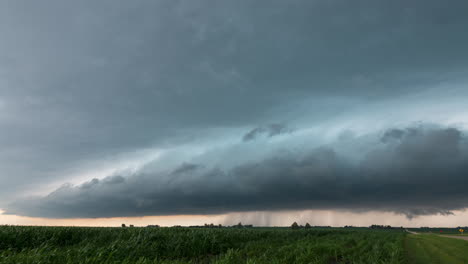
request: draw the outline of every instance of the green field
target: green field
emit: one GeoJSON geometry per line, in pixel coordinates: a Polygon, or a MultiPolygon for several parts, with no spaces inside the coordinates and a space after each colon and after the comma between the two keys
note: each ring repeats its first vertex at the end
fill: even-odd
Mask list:
{"type": "Polygon", "coordinates": [[[403,244],[405,235],[404,231],[383,231],[332,229],[310,229],[292,230],[284,228],[251,228],[247,229],[225,228],[214,229],[180,228],[89,228],[67,227],[5,227],[0,227],[0,263],[220,263],[266,263],[271,264],[296,263],[402,263],[404,255],[403,244]]]}
{"type": "Polygon", "coordinates": [[[288,263],[317,263],[332,264],[373,263],[382,264],[387,263],[420,264],[440,263],[445,264],[468,263],[468,241],[442,237],[432,234],[411,235],[399,229],[394,230],[348,229],[342,228],[306,229],[292,230],[288,228],[95,228],[73,227],[34,227],[0,226],[0,263],[168,263],[230,263],[234,264],[247,263],[283,264],[288,263]]]}

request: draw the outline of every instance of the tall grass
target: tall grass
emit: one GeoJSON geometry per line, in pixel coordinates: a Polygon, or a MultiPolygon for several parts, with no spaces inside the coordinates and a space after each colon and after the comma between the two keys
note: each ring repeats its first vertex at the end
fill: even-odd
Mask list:
{"type": "Polygon", "coordinates": [[[245,229],[222,228],[218,229],[174,228],[93,228],[71,227],[34,227],[0,226],[0,263],[165,263],[169,264],[180,263],[215,263],[219,264],[230,263],[236,264],[243,263],[327,263],[402,263],[404,232],[384,231],[329,229],[318,230],[264,229],[259,228],[245,229]]]}

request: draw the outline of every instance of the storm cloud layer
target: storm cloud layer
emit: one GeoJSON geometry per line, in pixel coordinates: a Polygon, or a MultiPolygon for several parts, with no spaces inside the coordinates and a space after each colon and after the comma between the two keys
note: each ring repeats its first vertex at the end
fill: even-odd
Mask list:
{"type": "Polygon", "coordinates": [[[65,185],[46,196],[15,202],[7,213],[32,216],[68,218],[163,215],[182,214],[216,214],[232,212],[310,209],[340,209],[357,211],[378,210],[404,214],[409,217],[428,214],[449,214],[451,210],[462,209],[468,206],[468,195],[466,191],[468,184],[468,142],[462,132],[454,128],[412,127],[405,129],[395,129],[385,132],[380,138],[376,137],[369,151],[360,155],[357,162],[352,161],[331,146],[311,149],[305,152],[284,151],[280,153],[273,153],[270,158],[238,165],[226,170],[204,164],[185,163],[172,170],[154,175],[137,172],[129,177],[111,176],[100,180],[96,179],[77,186],[65,185]]]}
{"type": "Polygon", "coordinates": [[[464,131],[468,131],[468,63],[468,3],[464,0],[443,1],[435,0],[289,0],[188,1],[180,0],[82,0],[36,0],[0,1],[0,210],[23,215],[53,217],[81,217],[203,213],[298,208],[380,208],[410,215],[437,212],[463,207],[462,174],[465,151],[464,131]],[[448,160],[436,153],[444,153],[455,158],[448,160]],[[434,124],[422,129],[416,124],[434,124]],[[35,194],[42,198],[26,200],[35,194]]]}
{"type": "Polygon", "coordinates": [[[293,131],[286,126],[287,125],[281,124],[270,124],[270,125],[258,127],[254,128],[244,135],[242,139],[244,142],[253,140],[259,136],[262,135],[266,135],[267,137],[271,137],[282,134],[291,132],[293,131]]]}

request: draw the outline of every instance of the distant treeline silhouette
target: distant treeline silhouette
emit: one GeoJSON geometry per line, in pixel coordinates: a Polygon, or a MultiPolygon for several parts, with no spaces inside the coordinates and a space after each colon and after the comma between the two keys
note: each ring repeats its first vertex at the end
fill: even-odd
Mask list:
{"type": "MultiPolygon", "coordinates": [[[[209,224],[205,223],[204,225],[197,225],[187,226],[190,228],[251,228],[255,227],[252,224],[244,225],[240,222],[238,224],[230,226],[224,226],[221,224],[215,224],[211,223],[209,224]]],[[[389,225],[375,225],[375,224],[368,227],[356,227],[351,225],[347,225],[343,228],[359,228],[380,229],[403,229],[403,227],[393,227],[389,225]]],[[[311,226],[308,222],[304,225],[299,225],[296,221],[289,227],[292,229],[299,229],[322,228],[333,228],[330,226],[311,226]]],[[[152,228],[159,228],[159,225],[148,225],[145,227],[152,228]]],[[[457,229],[464,228],[462,229],[468,230],[468,227],[457,227],[457,229]]],[[[420,227],[420,229],[434,229],[427,227],[420,227]]],[[[125,224],[120,225],[124,228],[128,226],[125,224]]],[[[177,225],[171,227],[181,227],[183,226],[178,225],[177,225]]],[[[132,224],[127,227],[134,227],[132,224]]],[[[449,229],[451,228],[446,228],[449,229]]]]}

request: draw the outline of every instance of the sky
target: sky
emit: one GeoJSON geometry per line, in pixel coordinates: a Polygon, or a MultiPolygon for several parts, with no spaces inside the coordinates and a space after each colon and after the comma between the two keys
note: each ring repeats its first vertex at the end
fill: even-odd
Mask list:
{"type": "Polygon", "coordinates": [[[434,0],[292,0],[288,1],[150,0],[125,1],[121,0],[53,0],[35,1],[0,1],[0,224],[114,226],[121,223],[175,225],[195,225],[210,222],[227,225],[239,223],[270,226],[288,225],[295,221],[332,226],[383,224],[398,226],[438,226],[467,225],[468,189],[468,36],[468,3],[463,0],[440,1],[434,0]]]}

